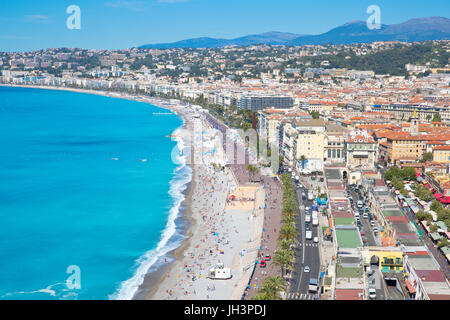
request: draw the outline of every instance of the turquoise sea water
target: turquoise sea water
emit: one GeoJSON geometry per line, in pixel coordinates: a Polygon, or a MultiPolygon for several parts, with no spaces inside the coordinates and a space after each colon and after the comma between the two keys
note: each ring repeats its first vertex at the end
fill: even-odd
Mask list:
{"type": "Polygon", "coordinates": [[[145,272],[157,257],[177,245],[182,237],[176,230],[173,222],[183,198],[181,193],[189,179],[189,168],[173,163],[170,155],[178,143],[166,137],[183,124],[177,115],[152,115],[163,110],[145,103],[86,94],[47,90],[0,87],[0,299],[128,299],[132,297],[145,272]],[[66,269],[73,265],[80,267],[80,289],[68,287],[66,281],[70,275],[66,269]]]}

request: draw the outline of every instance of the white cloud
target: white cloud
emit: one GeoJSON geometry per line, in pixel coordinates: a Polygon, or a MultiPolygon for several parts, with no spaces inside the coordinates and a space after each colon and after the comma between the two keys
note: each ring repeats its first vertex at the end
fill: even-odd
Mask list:
{"type": "Polygon", "coordinates": [[[176,3],[187,2],[190,0],[158,0],[158,2],[163,3],[176,3]]]}
{"type": "Polygon", "coordinates": [[[103,3],[107,7],[114,8],[127,9],[135,11],[141,11],[145,10],[146,3],[143,1],[132,1],[122,0],[118,0],[116,1],[103,3]]]}
{"type": "Polygon", "coordinates": [[[34,22],[43,23],[48,22],[50,17],[45,15],[38,14],[35,14],[31,15],[25,15],[26,20],[29,22],[34,22]]]}

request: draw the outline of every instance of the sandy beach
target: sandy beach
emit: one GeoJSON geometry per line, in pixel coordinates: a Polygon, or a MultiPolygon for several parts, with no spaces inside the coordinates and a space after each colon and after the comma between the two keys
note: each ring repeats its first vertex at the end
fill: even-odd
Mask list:
{"type": "MultiPolygon", "coordinates": [[[[240,299],[248,283],[260,243],[264,214],[264,189],[258,186],[239,186],[230,168],[217,168],[216,163],[226,164],[225,156],[221,145],[215,138],[217,131],[210,128],[207,124],[203,122],[204,133],[198,137],[194,136],[193,146],[203,145],[201,152],[203,162],[192,165],[193,171],[193,177],[189,207],[189,216],[192,222],[188,238],[183,246],[183,251],[179,250],[176,262],[168,269],[146,299],[188,300],[215,300],[240,299]],[[231,269],[232,278],[228,280],[216,280],[207,278],[210,268],[215,267],[219,263],[231,269]]],[[[197,122],[203,120],[195,119],[186,123],[187,132],[200,126],[197,122]]]]}

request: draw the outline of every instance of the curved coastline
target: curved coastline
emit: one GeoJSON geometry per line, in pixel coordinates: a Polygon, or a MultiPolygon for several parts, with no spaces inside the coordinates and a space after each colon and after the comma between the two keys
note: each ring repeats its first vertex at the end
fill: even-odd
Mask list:
{"type": "MultiPolygon", "coordinates": [[[[184,250],[186,243],[189,239],[191,219],[189,218],[193,171],[193,169],[187,162],[186,155],[177,155],[176,158],[178,165],[174,170],[174,175],[169,183],[170,185],[169,193],[173,201],[170,209],[168,213],[168,219],[165,227],[161,232],[161,236],[157,246],[141,255],[135,262],[134,267],[134,273],[132,277],[121,282],[121,286],[108,296],[109,299],[125,300],[140,299],[146,299],[149,292],[152,292],[163,277],[162,275],[171,265],[184,250]]],[[[10,85],[0,84],[0,86],[36,89],[68,91],[79,93],[92,94],[115,98],[138,101],[153,105],[159,108],[169,110],[181,118],[183,124],[174,130],[173,134],[186,128],[187,119],[183,112],[178,112],[166,105],[156,104],[155,101],[150,101],[144,97],[118,93],[113,93],[102,91],[80,89],[61,87],[16,85],[10,85]]],[[[176,140],[178,150],[184,150],[187,142],[177,136],[171,139],[176,140]]]]}

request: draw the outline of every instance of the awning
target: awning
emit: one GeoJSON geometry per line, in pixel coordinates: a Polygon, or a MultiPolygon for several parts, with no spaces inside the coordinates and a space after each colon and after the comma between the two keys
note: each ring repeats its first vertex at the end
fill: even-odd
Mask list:
{"type": "Polygon", "coordinates": [[[443,196],[443,195],[439,193],[435,193],[434,196],[436,199],[442,198],[443,196]]]}
{"type": "Polygon", "coordinates": [[[439,233],[435,232],[436,233],[431,233],[430,236],[431,237],[433,241],[437,241],[441,239],[442,237],[439,233]]]}
{"type": "Polygon", "coordinates": [[[330,228],[327,228],[326,231],[326,235],[329,236],[331,235],[330,230],[330,228]]]}
{"type": "Polygon", "coordinates": [[[329,224],[330,228],[333,228],[333,222],[331,217],[329,220],[329,224]]]}
{"type": "Polygon", "coordinates": [[[439,201],[444,204],[450,204],[450,197],[443,197],[438,199],[440,200],[439,201]]]}
{"type": "Polygon", "coordinates": [[[431,186],[428,182],[424,184],[427,188],[430,188],[431,186]]]}
{"type": "Polygon", "coordinates": [[[416,291],[409,281],[406,278],[405,280],[406,286],[410,294],[414,294],[416,291]]]}

